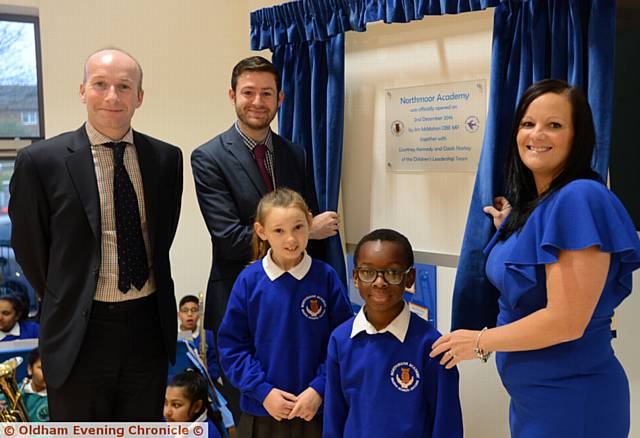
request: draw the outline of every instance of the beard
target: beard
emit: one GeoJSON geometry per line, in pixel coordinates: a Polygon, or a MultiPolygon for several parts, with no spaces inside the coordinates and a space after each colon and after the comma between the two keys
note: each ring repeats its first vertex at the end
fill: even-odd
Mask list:
{"type": "Polygon", "coordinates": [[[237,117],[243,124],[251,129],[256,130],[260,130],[268,128],[275,117],[277,113],[277,109],[272,112],[267,113],[266,118],[259,120],[247,117],[246,112],[236,106],[236,113],[237,117]]]}

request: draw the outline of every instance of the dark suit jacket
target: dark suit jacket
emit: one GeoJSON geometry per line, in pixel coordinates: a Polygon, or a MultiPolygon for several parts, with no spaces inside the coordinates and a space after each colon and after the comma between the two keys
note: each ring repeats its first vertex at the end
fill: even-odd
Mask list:
{"type": "MultiPolygon", "coordinates": [[[[9,213],[12,221],[12,243],[17,260],[41,299],[40,334],[40,347],[46,383],[55,389],[64,383],[72,368],[83,340],[95,294],[101,259],[101,223],[100,204],[94,164],[89,140],[84,126],[76,131],[65,133],[50,139],[30,145],[19,151],[10,187],[9,213]]],[[[157,303],[169,360],[174,360],[176,344],[176,305],[170,267],[169,252],[177,227],[182,193],[182,154],[178,148],[134,131],[134,138],[143,182],[149,235],[152,251],[151,256],[155,274],[157,303]]]]}
{"type": "MultiPolygon", "coordinates": [[[[222,320],[233,283],[238,275],[251,259],[251,240],[256,209],[261,197],[268,192],[254,159],[233,125],[230,129],[194,150],[191,156],[191,161],[199,204],[212,240],[212,266],[207,291],[205,326],[215,330],[222,320]]],[[[275,134],[273,134],[275,186],[290,188],[302,194],[313,213],[318,214],[318,208],[311,170],[304,149],[275,134]]],[[[315,257],[323,258],[323,244],[316,241],[310,251],[315,257]]]]}

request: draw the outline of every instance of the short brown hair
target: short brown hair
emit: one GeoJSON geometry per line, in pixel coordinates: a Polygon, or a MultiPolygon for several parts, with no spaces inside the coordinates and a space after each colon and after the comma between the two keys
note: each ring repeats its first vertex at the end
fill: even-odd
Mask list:
{"type": "Polygon", "coordinates": [[[277,92],[280,93],[281,85],[280,74],[274,65],[266,59],[260,56],[252,56],[244,59],[237,63],[233,69],[231,80],[231,87],[235,92],[237,83],[238,77],[247,71],[252,72],[256,71],[261,72],[267,72],[273,74],[275,79],[277,92]]]}

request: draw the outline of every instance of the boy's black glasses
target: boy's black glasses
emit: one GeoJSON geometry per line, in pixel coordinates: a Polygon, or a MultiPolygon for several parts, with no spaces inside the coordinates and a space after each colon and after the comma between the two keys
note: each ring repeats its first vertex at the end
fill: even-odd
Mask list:
{"type": "Polygon", "coordinates": [[[394,285],[398,285],[403,281],[404,277],[412,268],[410,267],[405,270],[391,270],[393,269],[380,270],[364,267],[356,267],[355,270],[360,281],[367,283],[371,283],[375,281],[379,275],[382,275],[385,281],[389,284],[394,285]]]}

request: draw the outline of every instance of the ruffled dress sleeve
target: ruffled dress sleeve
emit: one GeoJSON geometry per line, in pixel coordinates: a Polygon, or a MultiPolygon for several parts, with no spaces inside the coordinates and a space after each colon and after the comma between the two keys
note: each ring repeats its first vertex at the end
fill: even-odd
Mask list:
{"type": "MultiPolygon", "coordinates": [[[[541,279],[537,278],[540,266],[557,262],[560,250],[578,250],[596,246],[612,255],[612,263],[619,263],[619,270],[609,270],[617,276],[614,291],[620,303],[631,291],[632,283],[632,272],[640,266],[640,241],[633,222],[619,199],[602,184],[592,180],[577,180],[568,184],[540,204],[533,212],[520,232],[507,239],[503,256],[505,270],[504,285],[508,292],[508,300],[513,308],[525,292],[536,286],[541,279]],[[508,243],[514,237],[514,242],[508,243]]],[[[489,251],[497,243],[495,236],[484,251],[489,251]]]]}

